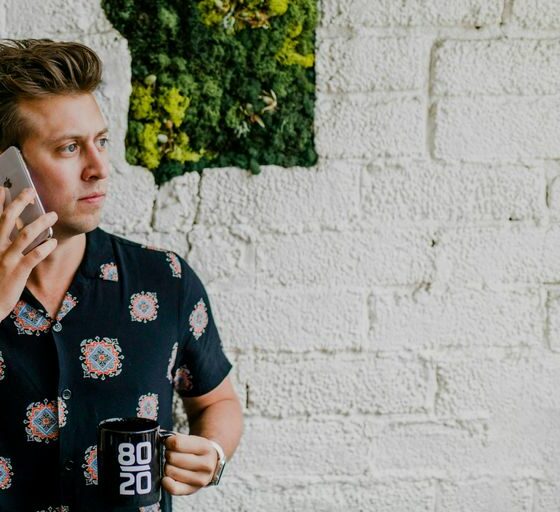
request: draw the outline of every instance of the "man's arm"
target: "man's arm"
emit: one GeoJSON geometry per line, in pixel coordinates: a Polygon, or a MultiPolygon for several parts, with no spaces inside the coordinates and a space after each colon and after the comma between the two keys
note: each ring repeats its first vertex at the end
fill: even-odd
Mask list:
{"type": "Polygon", "coordinates": [[[243,430],[243,414],[241,406],[230,379],[226,377],[215,389],[202,396],[183,399],[189,422],[189,435],[179,434],[166,439],[166,459],[165,476],[162,481],[164,488],[173,495],[183,495],[192,494],[208,484],[211,480],[217,465],[218,457],[216,450],[208,440],[214,440],[222,447],[228,460],[234,453],[239,443],[243,430]]]}
{"type": "Polygon", "coordinates": [[[228,460],[230,459],[238,445],[242,434],[243,426],[243,415],[241,406],[230,379],[226,377],[215,389],[200,397],[182,398],[189,421],[189,434],[198,436],[213,440],[222,446],[228,460]]]}

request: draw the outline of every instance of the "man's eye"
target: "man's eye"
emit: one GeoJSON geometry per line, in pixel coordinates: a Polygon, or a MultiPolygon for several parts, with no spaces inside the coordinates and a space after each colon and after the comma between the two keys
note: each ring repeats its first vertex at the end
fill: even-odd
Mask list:
{"type": "Polygon", "coordinates": [[[106,143],[100,145],[103,147],[106,147],[109,143],[110,139],[106,137],[104,137],[100,139],[99,138],[100,142],[103,141],[106,143]]]}
{"type": "MultiPolygon", "coordinates": [[[[77,144],[75,143],[73,143],[63,148],[62,149],[62,150],[64,153],[67,149],[75,147],[76,148],[77,148],[77,144]]],[[[72,153],[76,152],[73,150],[68,151],[71,153],[72,153]]]]}

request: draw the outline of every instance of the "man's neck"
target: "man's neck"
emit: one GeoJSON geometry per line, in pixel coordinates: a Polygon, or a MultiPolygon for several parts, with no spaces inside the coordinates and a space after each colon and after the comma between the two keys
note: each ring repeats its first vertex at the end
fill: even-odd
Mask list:
{"type": "Polygon", "coordinates": [[[58,244],[55,250],[35,267],[31,273],[27,281],[27,286],[35,290],[49,293],[59,288],[66,290],[78,268],[84,256],[86,245],[86,235],[84,233],[67,238],[57,238],[58,244]]]}

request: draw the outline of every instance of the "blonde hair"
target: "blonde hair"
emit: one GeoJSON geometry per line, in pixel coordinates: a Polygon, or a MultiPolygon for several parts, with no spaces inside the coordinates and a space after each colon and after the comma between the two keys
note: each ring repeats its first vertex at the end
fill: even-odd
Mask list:
{"type": "Polygon", "coordinates": [[[98,87],[102,78],[102,63],[97,54],[87,46],[76,42],[58,42],[48,39],[33,39],[21,40],[5,39],[0,41],[0,153],[12,145],[20,147],[32,128],[24,117],[18,112],[18,102],[25,99],[36,99],[51,95],[91,93],[98,87]]]}

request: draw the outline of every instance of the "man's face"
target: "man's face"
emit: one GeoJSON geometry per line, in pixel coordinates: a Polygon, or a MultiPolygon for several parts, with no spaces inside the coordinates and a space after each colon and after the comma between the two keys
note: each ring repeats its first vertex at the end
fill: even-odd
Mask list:
{"type": "Polygon", "coordinates": [[[76,95],[55,95],[43,99],[25,100],[18,104],[19,111],[32,129],[21,147],[23,155],[42,203],[46,211],[55,211],[58,215],[58,221],[53,227],[54,235],[56,239],[67,238],[93,230],[99,223],[105,197],[98,202],[92,203],[79,199],[94,193],[106,193],[108,188],[109,162],[107,127],[93,94],[85,93],[76,95]]]}

